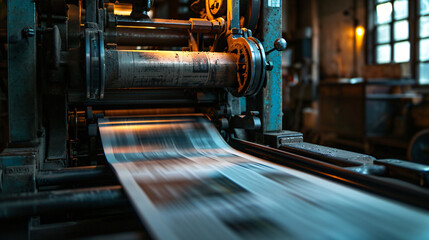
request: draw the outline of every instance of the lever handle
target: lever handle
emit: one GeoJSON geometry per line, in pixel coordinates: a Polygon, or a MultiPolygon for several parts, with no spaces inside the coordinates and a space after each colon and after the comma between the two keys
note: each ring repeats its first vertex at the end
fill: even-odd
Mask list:
{"type": "Polygon", "coordinates": [[[284,51],[286,49],[287,45],[287,43],[285,39],[283,38],[279,38],[275,40],[274,44],[274,48],[270,50],[267,53],[266,51],[266,55],[268,55],[275,50],[280,51],[284,51]]]}

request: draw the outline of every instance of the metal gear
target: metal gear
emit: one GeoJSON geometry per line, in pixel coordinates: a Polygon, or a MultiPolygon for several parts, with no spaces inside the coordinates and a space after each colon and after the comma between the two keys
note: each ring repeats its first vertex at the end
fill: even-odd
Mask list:
{"type": "Polygon", "coordinates": [[[248,97],[255,96],[261,89],[264,84],[265,78],[265,69],[266,65],[265,56],[264,50],[261,43],[256,39],[251,37],[247,39],[242,37],[234,39],[232,43],[229,48],[228,52],[233,53],[237,55],[237,83],[235,87],[230,89],[231,93],[237,97],[241,97],[243,96],[248,97]]]}

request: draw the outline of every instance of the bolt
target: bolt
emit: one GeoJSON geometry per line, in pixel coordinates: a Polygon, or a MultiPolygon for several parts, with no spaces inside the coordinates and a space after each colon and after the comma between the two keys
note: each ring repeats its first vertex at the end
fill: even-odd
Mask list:
{"type": "Polygon", "coordinates": [[[34,29],[35,28],[29,27],[25,27],[23,30],[23,35],[26,37],[30,37],[35,35],[36,33],[34,29]]]}
{"type": "Polygon", "coordinates": [[[266,64],[266,69],[267,71],[271,71],[272,70],[274,66],[272,61],[267,61],[266,64]]]}

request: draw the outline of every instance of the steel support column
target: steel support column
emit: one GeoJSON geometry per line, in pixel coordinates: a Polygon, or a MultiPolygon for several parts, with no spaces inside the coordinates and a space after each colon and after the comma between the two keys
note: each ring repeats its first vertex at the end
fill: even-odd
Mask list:
{"type": "MultiPolygon", "coordinates": [[[[263,132],[282,131],[282,75],[281,52],[275,51],[268,55],[266,60],[271,61],[274,65],[273,71],[267,72],[267,84],[262,93],[262,109],[261,109],[263,125],[263,132]]],[[[264,0],[262,9],[262,42],[264,49],[268,50],[273,48],[274,41],[282,36],[282,23],[281,0],[264,0]]]]}
{"type": "Polygon", "coordinates": [[[31,0],[24,0],[20,1],[8,0],[7,19],[8,63],[8,91],[9,113],[9,128],[10,132],[9,139],[9,143],[26,142],[33,142],[37,136],[36,79],[36,31],[35,2],[31,0]]]}

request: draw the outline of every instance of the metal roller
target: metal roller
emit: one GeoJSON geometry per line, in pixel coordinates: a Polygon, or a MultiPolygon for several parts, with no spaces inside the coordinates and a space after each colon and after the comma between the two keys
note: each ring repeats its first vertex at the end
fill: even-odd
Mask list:
{"type": "Polygon", "coordinates": [[[220,33],[224,30],[225,24],[224,19],[220,18],[214,19],[209,21],[204,19],[195,18],[191,18],[188,20],[159,19],[139,19],[137,20],[131,17],[121,16],[115,16],[116,20],[117,26],[130,26],[149,27],[162,28],[181,29],[188,30],[192,32],[209,33],[220,33]]]}
{"type": "Polygon", "coordinates": [[[149,87],[190,87],[213,88],[233,87],[237,80],[237,59],[235,54],[225,53],[203,52],[160,51],[121,51],[111,50],[106,52],[106,89],[142,88],[149,87]]]}
{"type": "Polygon", "coordinates": [[[118,45],[141,46],[188,46],[189,37],[189,33],[187,31],[172,29],[170,31],[166,31],[162,29],[138,28],[132,28],[120,27],[115,29],[115,31],[106,31],[104,34],[105,41],[111,43],[117,43],[118,45]]]}
{"type": "Polygon", "coordinates": [[[184,29],[189,29],[189,31],[192,27],[192,23],[188,20],[183,20],[161,19],[136,19],[126,16],[116,16],[116,21],[118,26],[130,26],[151,27],[161,27],[165,28],[184,29]]]}

